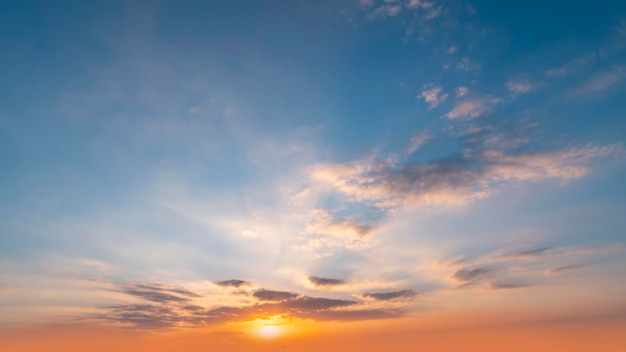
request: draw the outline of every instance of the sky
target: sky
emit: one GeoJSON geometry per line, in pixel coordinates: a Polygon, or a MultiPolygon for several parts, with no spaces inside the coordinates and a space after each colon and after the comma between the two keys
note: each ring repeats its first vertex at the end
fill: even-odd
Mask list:
{"type": "Polygon", "coordinates": [[[239,351],[278,350],[427,350],[528,351],[623,351],[626,346],[626,100],[626,2],[449,0],[33,1],[0,0],[0,237],[0,337],[10,351],[53,350],[202,350],[220,348],[239,351]]]}

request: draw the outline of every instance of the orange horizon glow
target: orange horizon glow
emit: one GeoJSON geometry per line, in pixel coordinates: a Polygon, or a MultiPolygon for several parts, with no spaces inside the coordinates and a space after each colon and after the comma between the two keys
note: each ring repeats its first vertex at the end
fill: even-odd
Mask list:
{"type": "Polygon", "coordinates": [[[17,330],[10,334],[0,335],[3,345],[2,352],[57,351],[75,352],[88,350],[93,352],[118,351],[147,351],[166,352],[184,350],[222,349],[232,351],[272,351],[281,349],[303,351],[337,351],[356,350],[360,351],[401,350],[445,351],[494,352],[508,351],[515,352],[526,352],[530,350],[557,352],[586,352],[590,351],[621,352],[626,348],[626,320],[623,315],[610,318],[584,318],[552,321],[519,323],[502,323],[506,320],[465,316],[431,319],[406,319],[381,324],[374,322],[348,323],[318,322],[299,322],[300,333],[278,334],[273,328],[282,329],[284,326],[260,325],[253,334],[244,331],[217,329],[185,329],[174,332],[155,334],[148,333],[138,335],[125,330],[102,327],[50,327],[45,329],[22,331],[17,330]],[[262,336],[262,328],[272,327],[268,336],[262,336]]]}

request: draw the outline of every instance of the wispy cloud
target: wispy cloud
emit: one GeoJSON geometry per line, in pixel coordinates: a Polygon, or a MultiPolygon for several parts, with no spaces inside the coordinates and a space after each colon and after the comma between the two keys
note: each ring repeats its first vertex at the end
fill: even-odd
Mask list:
{"type": "Polygon", "coordinates": [[[313,212],[313,224],[307,228],[307,232],[311,234],[322,234],[336,236],[341,238],[360,237],[368,235],[376,229],[377,225],[373,219],[359,221],[359,220],[351,218],[336,218],[329,212],[323,209],[319,209],[313,212]]]}
{"type": "Polygon", "coordinates": [[[587,163],[592,159],[613,154],[622,149],[618,144],[609,146],[589,146],[559,151],[508,154],[502,151],[490,150],[459,155],[454,158],[439,160],[424,164],[407,164],[400,167],[391,166],[373,171],[369,166],[356,163],[333,165],[323,165],[316,168],[313,174],[314,179],[329,185],[355,202],[367,202],[382,208],[395,207],[403,204],[444,205],[464,204],[472,200],[484,198],[490,194],[496,185],[508,181],[538,181],[546,179],[556,179],[567,180],[582,177],[588,173],[587,163]]]}
{"type": "Polygon", "coordinates": [[[456,279],[456,280],[464,282],[473,281],[479,279],[484,278],[493,273],[494,271],[493,269],[480,267],[478,268],[464,268],[457,271],[453,273],[452,278],[456,279]]]}
{"type": "Polygon", "coordinates": [[[441,6],[436,6],[433,2],[421,0],[409,0],[406,6],[409,9],[418,10],[422,12],[422,17],[426,20],[432,20],[437,18],[441,16],[442,10],[441,6]]]}
{"type": "Polygon", "coordinates": [[[465,100],[461,102],[452,110],[447,114],[445,116],[450,119],[470,119],[475,118],[489,114],[494,110],[495,106],[502,103],[503,99],[489,97],[487,98],[477,98],[465,100]]]}
{"type": "Polygon", "coordinates": [[[485,285],[486,288],[492,290],[498,290],[517,289],[529,287],[532,285],[526,284],[518,283],[498,282],[500,281],[492,282],[487,282],[485,285]]]}
{"type": "Polygon", "coordinates": [[[534,249],[503,254],[496,256],[496,259],[531,259],[548,254],[553,250],[549,247],[543,247],[534,249]]]}
{"type": "Polygon", "coordinates": [[[613,65],[610,70],[605,70],[595,74],[589,79],[578,86],[570,90],[569,95],[576,96],[592,94],[597,94],[607,90],[623,82],[626,78],[626,68],[618,65],[613,65]]]}
{"type": "Polygon", "coordinates": [[[532,83],[528,81],[508,81],[506,84],[507,89],[511,94],[518,95],[529,93],[536,89],[537,85],[532,83]]]}
{"type": "Polygon", "coordinates": [[[589,53],[576,58],[560,66],[546,71],[545,74],[548,78],[555,78],[567,76],[588,65],[596,60],[597,54],[595,53],[589,53]]]}
{"type": "Polygon", "coordinates": [[[373,0],[359,0],[359,4],[364,7],[372,7],[374,5],[375,1],[373,0]]]}
{"type": "MultiPolygon", "coordinates": [[[[173,291],[189,298],[176,299],[158,296],[164,290],[171,291],[159,285],[150,286],[131,284],[124,284],[121,293],[146,301],[145,303],[126,303],[102,307],[92,317],[96,319],[107,321],[142,330],[158,330],[191,326],[204,326],[229,322],[240,322],[254,320],[260,316],[277,315],[306,319],[323,320],[354,320],[383,319],[399,317],[403,313],[396,305],[388,307],[372,307],[361,301],[309,296],[293,292],[262,289],[252,291],[252,296],[260,301],[254,302],[244,302],[236,306],[205,306],[198,296],[183,289],[173,291]],[[137,287],[148,294],[137,294],[137,287]]],[[[374,300],[385,301],[412,297],[412,291],[404,291],[386,293],[379,297],[371,296],[374,300]]]]}
{"type": "Polygon", "coordinates": [[[172,302],[189,302],[193,298],[201,297],[200,296],[185,289],[168,287],[157,285],[133,284],[121,285],[121,291],[123,293],[150,301],[163,303],[172,302]]]}
{"type": "Polygon", "coordinates": [[[367,19],[370,20],[382,19],[390,17],[394,17],[398,15],[402,12],[402,7],[397,5],[383,5],[373,10],[367,15],[367,19]]]}
{"type": "Polygon", "coordinates": [[[582,267],[582,265],[577,265],[569,264],[571,265],[567,265],[561,266],[546,270],[545,274],[550,275],[555,274],[567,271],[571,271],[582,267]]]}
{"type": "Polygon", "coordinates": [[[398,291],[387,292],[377,293],[365,293],[360,296],[366,298],[382,301],[386,301],[400,299],[411,299],[417,296],[416,292],[412,290],[402,290],[398,291]]]}
{"type": "Polygon", "coordinates": [[[457,70],[468,72],[480,70],[481,66],[481,64],[467,57],[462,57],[464,58],[459,59],[456,64],[455,66],[457,70]]]}
{"type": "Polygon", "coordinates": [[[428,132],[424,131],[417,131],[412,137],[404,151],[405,155],[410,155],[414,153],[432,139],[432,136],[428,132]]]}

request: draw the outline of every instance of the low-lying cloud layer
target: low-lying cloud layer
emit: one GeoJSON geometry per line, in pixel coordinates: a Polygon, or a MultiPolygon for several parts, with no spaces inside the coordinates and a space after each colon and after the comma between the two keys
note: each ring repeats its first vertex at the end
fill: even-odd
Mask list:
{"type": "MultiPolygon", "coordinates": [[[[277,315],[306,319],[323,320],[356,320],[385,319],[401,316],[405,310],[396,307],[369,307],[366,301],[362,301],[309,296],[294,292],[264,289],[259,289],[248,292],[250,299],[247,303],[230,306],[220,306],[217,300],[215,305],[205,306],[206,299],[212,295],[202,296],[181,288],[172,288],[160,285],[130,284],[119,284],[115,291],[146,302],[117,304],[100,308],[101,313],[95,314],[94,318],[124,325],[132,328],[144,330],[200,326],[228,322],[242,322],[277,315]]],[[[383,301],[416,296],[413,291],[406,290],[379,294],[364,294],[363,296],[383,301]]],[[[240,280],[227,280],[238,284],[240,280]]],[[[330,279],[317,278],[324,282],[330,279]]]]}

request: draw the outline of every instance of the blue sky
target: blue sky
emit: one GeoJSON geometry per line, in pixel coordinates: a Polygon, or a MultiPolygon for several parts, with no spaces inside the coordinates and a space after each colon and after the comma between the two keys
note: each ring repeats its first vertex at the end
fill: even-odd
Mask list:
{"type": "MultiPolygon", "coordinates": [[[[0,16],[0,78],[0,192],[0,312],[2,323],[69,317],[95,317],[142,327],[139,321],[122,321],[117,310],[101,316],[98,307],[131,303],[140,284],[150,292],[177,287],[201,293],[201,307],[234,306],[243,309],[257,303],[259,289],[284,290],[298,295],[343,300],[373,316],[413,314],[423,308],[441,309],[459,304],[482,307],[484,297],[498,293],[506,303],[518,298],[533,307],[558,303],[559,294],[584,285],[566,304],[598,298],[616,306],[625,292],[623,268],[626,191],[624,153],[626,70],[626,4],[616,1],[568,2],[527,1],[513,4],[493,1],[331,1],[145,2],[5,1],[0,16]],[[251,297],[242,302],[232,288],[225,280],[243,280],[251,297]],[[372,293],[403,299],[372,303],[372,293]],[[34,307],[50,307],[45,315],[34,307]],[[329,286],[314,278],[331,279],[329,286]],[[49,292],[43,300],[36,292],[49,292]]],[[[353,317],[332,305],[326,314],[297,311],[303,317],[353,317]]],[[[151,327],[177,325],[155,313],[151,327]]],[[[284,303],[284,311],[293,313],[294,306],[284,303]]]]}

